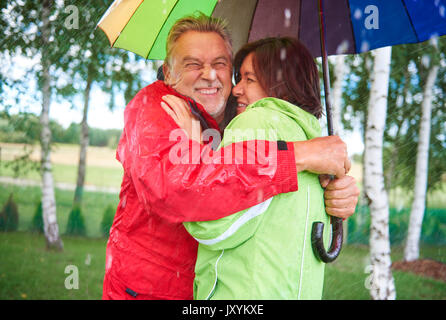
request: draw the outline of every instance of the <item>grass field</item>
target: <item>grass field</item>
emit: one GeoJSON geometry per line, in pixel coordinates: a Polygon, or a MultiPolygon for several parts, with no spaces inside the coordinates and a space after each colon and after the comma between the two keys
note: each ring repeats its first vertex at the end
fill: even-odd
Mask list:
{"type": "MultiPolygon", "coordinates": [[[[87,153],[87,167],[85,181],[85,185],[89,185],[101,187],[108,187],[119,188],[122,180],[122,169],[121,165],[115,158],[115,150],[107,147],[89,147],[87,153]]],[[[56,183],[61,183],[76,184],[77,174],[77,168],[79,156],[79,145],[57,144],[53,147],[52,154],[53,177],[56,183]]],[[[13,177],[14,173],[12,167],[8,164],[17,157],[24,154],[24,145],[20,144],[12,144],[0,143],[1,153],[0,172],[0,176],[13,177]]],[[[36,181],[40,181],[40,175],[38,171],[34,170],[22,172],[18,178],[23,179],[28,179],[36,181]]],[[[34,146],[30,157],[31,161],[40,162],[40,146],[34,146]]]]}
{"type": "MultiPolygon", "coordinates": [[[[0,256],[2,257],[0,265],[0,299],[75,299],[92,300],[101,298],[104,271],[106,239],[63,237],[64,247],[64,252],[50,252],[45,249],[45,241],[43,236],[25,232],[12,232],[10,233],[0,233],[0,256]],[[78,269],[79,281],[79,289],[66,289],[65,280],[73,273],[68,271],[67,266],[74,266],[78,269]]],[[[370,299],[368,291],[364,285],[368,275],[364,270],[367,263],[368,248],[364,246],[345,246],[339,258],[334,263],[327,265],[326,269],[323,299],[329,300],[340,299],[363,300],[370,299]]],[[[393,271],[397,293],[397,299],[446,299],[446,283],[398,271],[393,271]]],[[[445,261],[446,248],[434,247],[422,247],[421,256],[445,261]]],[[[402,251],[399,247],[393,249],[392,257],[394,261],[402,258],[402,251]]]]}
{"type": "MultiPolygon", "coordinates": [[[[88,237],[69,237],[65,235],[66,224],[71,205],[73,191],[56,190],[57,204],[57,216],[64,245],[64,252],[47,252],[43,235],[28,232],[36,204],[40,197],[40,189],[36,187],[11,186],[0,186],[0,201],[4,203],[10,192],[14,192],[16,201],[18,203],[20,219],[18,232],[0,233],[0,299],[100,299],[104,269],[106,239],[101,234],[99,226],[104,209],[108,204],[117,206],[118,195],[93,192],[84,192],[84,214],[88,237]],[[79,289],[67,290],[64,285],[66,277],[65,268],[71,265],[77,266],[79,273],[79,289]]],[[[345,245],[340,257],[334,263],[327,265],[325,280],[324,299],[330,300],[339,299],[365,300],[369,299],[369,293],[365,286],[367,279],[366,267],[368,263],[368,247],[364,245],[345,245]]],[[[399,271],[394,271],[397,299],[446,299],[446,283],[399,271]]],[[[429,258],[446,263],[446,246],[422,246],[421,258],[429,258]]],[[[401,247],[392,247],[392,261],[401,260],[403,255],[401,247]]]]}

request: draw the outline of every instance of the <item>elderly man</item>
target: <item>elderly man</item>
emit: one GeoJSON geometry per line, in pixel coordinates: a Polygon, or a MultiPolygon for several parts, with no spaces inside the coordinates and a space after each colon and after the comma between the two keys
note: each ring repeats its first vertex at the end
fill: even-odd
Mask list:
{"type": "MultiPolygon", "coordinates": [[[[194,272],[198,244],[187,232],[182,223],[188,221],[201,221],[218,219],[260,203],[277,194],[296,191],[298,187],[297,172],[305,170],[323,174],[332,174],[340,178],[329,183],[325,194],[327,213],[345,218],[353,214],[359,193],[353,178],[345,176],[350,167],[345,144],[337,137],[328,137],[299,142],[278,143],[275,170],[268,169],[262,156],[252,151],[247,142],[236,143],[223,148],[219,161],[183,161],[179,164],[172,161],[172,148],[177,147],[177,141],[171,139],[171,132],[179,127],[160,105],[164,95],[174,95],[186,101],[197,116],[203,129],[219,130],[219,125],[223,120],[224,109],[232,87],[232,56],[229,35],[222,21],[201,15],[197,17],[187,17],[176,22],[169,34],[167,44],[167,54],[164,67],[165,81],[158,81],[142,89],[126,107],[124,128],[117,151],[117,159],[123,164],[124,172],[119,203],[107,246],[103,299],[192,299],[194,272]],[[246,163],[237,152],[228,152],[231,147],[243,149],[243,154],[256,158],[255,163],[246,163]]],[[[198,148],[200,155],[208,146],[189,139],[188,144],[191,149],[198,148]]]]}

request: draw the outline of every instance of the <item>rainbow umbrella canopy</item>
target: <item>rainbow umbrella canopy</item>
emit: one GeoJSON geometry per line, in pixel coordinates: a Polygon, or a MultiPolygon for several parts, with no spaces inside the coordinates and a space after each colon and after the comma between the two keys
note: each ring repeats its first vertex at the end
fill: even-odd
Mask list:
{"type": "Polygon", "coordinates": [[[115,0],[98,23],[98,27],[103,30],[110,42],[111,46],[128,50],[137,54],[147,59],[158,60],[164,60],[166,53],[165,46],[168,33],[175,21],[183,16],[191,14],[198,10],[209,16],[215,7],[217,0],[115,0]]]}
{"type": "Polygon", "coordinates": [[[108,36],[111,46],[128,50],[148,59],[163,60],[165,56],[165,45],[168,32],[175,21],[184,16],[200,11],[207,15],[224,18],[228,20],[233,40],[234,51],[238,50],[244,43],[270,36],[291,36],[299,38],[310,50],[315,57],[321,56],[318,1],[322,3],[325,22],[326,51],[328,55],[358,53],[385,46],[426,41],[431,37],[446,34],[446,0],[324,0],[154,0],[115,0],[97,25],[108,36]]]}

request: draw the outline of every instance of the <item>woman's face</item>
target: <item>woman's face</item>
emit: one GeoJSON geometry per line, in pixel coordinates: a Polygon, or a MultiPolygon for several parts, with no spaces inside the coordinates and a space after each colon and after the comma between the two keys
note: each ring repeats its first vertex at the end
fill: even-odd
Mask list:
{"type": "Polygon", "coordinates": [[[242,64],[240,69],[241,79],[238,83],[232,90],[233,95],[237,98],[237,115],[243,112],[249,104],[251,104],[263,98],[267,97],[267,94],[261,86],[255,73],[253,66],[253,53],[248,54],[242,64]]]}

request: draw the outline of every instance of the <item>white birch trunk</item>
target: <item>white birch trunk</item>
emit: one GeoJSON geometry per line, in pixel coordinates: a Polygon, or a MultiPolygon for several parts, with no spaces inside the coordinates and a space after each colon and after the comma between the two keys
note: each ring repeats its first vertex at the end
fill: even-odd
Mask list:
{"type": "Polygon", "coordinates": [[[87,83],[84,94],[84,103],[83,116],[81,124],[80,149],[79,156],[78,169],[77,180],[74,198],[73,203],[73,207],[81,205],[83,193],[85,177],[86,173],[86,164],[87,150],[89,143],[88,113],[89,105],[90,94],[92,83],[90,75],[87,78],[87,83]]]}
{"type": "Polygon", "coordinates": [[[364,160],[366,181],[365,179],[365,191],[369,204],[371,216],[370,245],[371,273],[370,293],[373,300],[392,300],[396,298],[395,286],[391,268],[390,245],[388,219],[389,221],[389,210],[388,197],[384,183],[382,156],[383,138],[387,108],[388,85],[389,81],[391,56],[391,47],[387,47],[375,50],[374,54],[375,58],[372,76],[371,89],[368,110],[365,145],[366,152],[364,160]]]}
{"type": "MultiPolygon", "coordinates": [[[[344,78],[346,72],[345,57],[344,55],[336,55],[329,58],[334,66],[335,80],[332,87],[332,119],[333,131],[334,135],[341,136],[341,130],[342,126],[341,121],[342,90],[342,86],[344,78]]],[[[348,219],[343,221],[343,243],[346,244],[348,237],[348,219]]]]}
{"type": "Polygon", "coordinates": [[[342,55],[338,55],[331,59],[334,66],[335,80],[332,87],[332,116],[333,130],[335,135],[340,135],[341,131],[341,115],[342,93],[342,84],[344,79],[346,67],[345,64],[345,57],[342,55]]]}
{"type": "MultiPolygon", "coordinates": [[[[44,233],[46,238],[47,248],[61,250],[63,249],[63,244],[59,234],[56,212],[56,205],[54,189],[54,184],[51,165],[50,145],[51,137],[51,132],[49,126],[49,112],[51,95],[50,82],[50,63],[47,58],[46,49],[42,50],[42,76],[43,80],[42,95],[42,110],[40,118],[41,128],[41,163],[42,185],[42,208],[44,224],[44,233]]],[[[50,23],[49,19],[50,9],[50,2],[47,0],[42,4],[42,43],[43,47],[48,49],[50,32],[50,23]]]]}
{"type": "Polygon", "coordinates": [[[438,72],[439,66],[434,66],[430,69],[424,89],[422,107],[422,116],[420,126],[419,140],[418,144],[414,192],[414,198],[411,211],[407,238],[404,255],[404,259],[408,261],[418,260],[419,256],[419,243],[421,232],[422,222],[424,215],[427,186],[429,145],[430,138],[431,116],[433,93],[433,88],[438,72]]]}

